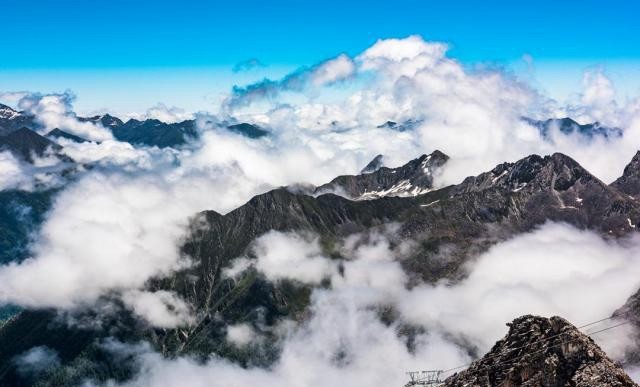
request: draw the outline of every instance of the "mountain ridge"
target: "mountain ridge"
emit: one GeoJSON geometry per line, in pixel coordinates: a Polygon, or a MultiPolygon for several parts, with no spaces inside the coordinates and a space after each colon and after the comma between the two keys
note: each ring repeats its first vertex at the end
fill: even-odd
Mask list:
{"type": "MultiPolygon", "coordinates": [[[[532,230],[548,221],[565,222],[581,229],[592,229],[607,238],[617,238],[637,231],[634,226],[640,221],[640,204],[634,199],[597,179],[567,155],[555,154],[543,157],[532,155],[512,163],[503,163],[489,171],[466,179],[459,184],[432,190],[412,196],[384,196],[367,200],[353,200],[330,193],[319,194],[283,187],[255,196],[246,203],[224,215],[209,210],[194,216],[181,251],[193,260],[193,265],[167,277],[154,279],[149,284],[150,289],[176,292],[197,312],[194,324],[176,329],[157,330],[140,324],[124,308],[108,330],[84,331],[73,349],[64,347],[64,338],[69,335],[67,328],[55,326],[56,313],[24,311],[0,329],[0,353],[0,375],[0,381],[20,382],[10,365],[9,358],[32,347],[45,345],[68,354],[63,364],[92,363],[102,356],[94,344],[108,333],[127,341],[145,339],[166,356],[188,355],[205,358],[214,354],[245,364],[270,365],[278,356],[277,338],[267,334],[265,339],[272,349],[270,353],[238,354],[224,344],[225,326],[239,323],[260,324],[268,331],[285,318],[304,322],[312,287],[295,285],[288,281],[272,282],[251,269],[238,278],[226,278],[222,273],[238,257],[245,256],[256,238],[271,230],[287,232],[313,232],[330,255],[337,253],[331,249],[342,238],[392,223],[399,223],[398,235],[401,239],[414,241],[416,248],[400,263],[412,283],[435,283],[442,280],[457,281],[465,275],[465,263],[499,242],[532,230]],[[42,330],[37,336],[24,334],[29,329],[42,330]],[[439,258],[444,251],[448,260],[439,258]]],[[[422,166],[428,156],[424,155],[406,164],[407,170],[427,172],[422,166]]],[[[445,160],[444,154],[434,159],[445,160]]]]}

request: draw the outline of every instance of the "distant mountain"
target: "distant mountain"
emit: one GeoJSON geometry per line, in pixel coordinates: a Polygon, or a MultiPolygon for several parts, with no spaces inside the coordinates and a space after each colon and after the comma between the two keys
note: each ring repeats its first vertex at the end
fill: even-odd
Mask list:
{"type": "Polygon", "coordinates": [[[390,129],[401,132],[408,131],[415,129],[418,125],[422,123],[422,120],[408,119],[410,120],[403,121],[402,123],[398,123],[393,121],[387,121],[380,125],[376,128],[383,128],[390,129]]]}
{"type": "Polygon", "coordinates": [[[509,332],[504,338],[496,343],[489,353],[475,362],[467,369],[446,379],[442,387],[493,386],[562,387],[638,387],[621,367],[608,358],[606,354],[587,336],[561,317],[544,318],[533,316],[523,316],[508,324],[509,332]]]}
{"type": "MultiPolygon", "coordinates": [[[[189,138],[197,138],[198,134],[195,120],[188,120],[180,122],[168,124],[156,119],[149,119],[142,121],[132,119],[123,124],[118,120],[112,117],[105,120],[104,115],[99,121],[104,125],[106,124],[112,130],[114,137],[120,141],[128,142],[134,145],[142,145],[163,147],[178,147],[185,144],[189,138]]],[[[255,125],[243,123],[226,126],[229,131],[255,139],[268,135],[268,132],[255,125]]]]}
{"type": "Polygon", "coordinates": [[[236,124],[227,126],[227,129],[235,133],[243,135],[247,137],[255,139],[267,136],[269,132],[255,125],[247,123],[240,123],[236,124]]]}
{"type": "Polygon", "coordinates": [[[88,140],[61,130],[57,128],[56,128],[47,133],[46,137],[51,138],[55,140],[58,139],[65,139],[73,141],[79,143],[88,142],[88,140]]]}
{"type": "Polygon", "coordinates": [[[416,196],[433,190],[434,173],[446,163],[449,157],[437,150],[429,155],[423,155],[398,168],[379,167],[382,157],[378,156],[368,164],[365,170],[374,170],[370,172],[364,172],[359,175],[348,175],[340,176],[328,183],[315,188],[315,193],[335,192],[342,193],[355,200],[367,200],[387,196],[416,196]]]}
{"type": "MultiPolygon", "coordinates": [[[[622,136],[623,131],[619,128],[605,126],[598,122],[584,124],[580,124],[574,120],[568,117],[562,118],[556,118],[544,120],[537,120],[526,117],[522,117],[523,121],[537,128],[543,137],[548,138],[554,129],[566,135],[575,134],[588,138],[600,137],[607,138],[613,138],[622,136]]],[[[387,121],[376,128],[382,128],[389,129],[401,132],[413,130],[419,126],[424,121],[417,119],[409,119],[400,123],[393,121],[387,121]]]]}
{"type": "Polygon", "coordinates": [[[23,113],[15,110],[6,105],[0,104],[0,137],[14,131],[20,129],[24,127],[32,129],[36,127],[33,116],[30,116],[23,113]]]}
{"type": "Polygon", "coordinates": [[[564,134],[577,134],[587,138],[591,138],[599,136],[605,138],[613,138],[622,136],[622,130],[614,127],[607,127],[598,122],[586,124],[580,124],[570,118],[553,119],[548,119],[543,121],[530,119],[531,118],[523,118],[524,121],[539,129],[543,137],[549,137],[552,130],[558,130],[564,134]]]}
{"type": "Polygon", "coordinates": [[[53,154],[58,154],[62,159],[67,156],[61,156],[58,152],[63,148],[56,143],[27,128],[22,128],[0,136],[0,150],[7,150],[11,152],[16,156],[21,158],[29,162],[33,162],[36,156],[41,157],[45,155],[49,150],[53,154]]]}
{"type": "Polygon", "coordinates": [[[79,122],[91,122],[95,124],[99,124],[106,128],[111,129],[123,125],[123,121],[116,117],[107,114],[103,115],[98,115],[91,117],[78,117],[79,122]]]}
{"type": "Polygon", "coordinates": [[[157,146],[162,148],[167,147],[176,147],[185,144],[189,137],[195,137],[197,134],[195,126],[195,121],[191,120],[175,123],[168,124],[156,119],[148,119],[143,121],[132,119],[123,124],[117,124],[122,121],[109,120],[112,125],[110,127],[114,136],[117,140],[131,143],[133,145],[157,146]]]}

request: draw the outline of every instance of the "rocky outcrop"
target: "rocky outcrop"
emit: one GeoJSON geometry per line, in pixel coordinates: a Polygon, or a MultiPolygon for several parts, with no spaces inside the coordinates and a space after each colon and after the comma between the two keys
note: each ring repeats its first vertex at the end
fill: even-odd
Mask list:
{"type": "Polygon", "coordinates": [[[316,195],[329,192],[340,194],[354,200],[369,200],[387,196],[394,196],[401,197],[421,195],[434,189],[434,176],[450,157],[437,150],[429,155],[424,155],[398,168],[377,167],[381,160],[381,156],[377,156],[363,171],[361,175],[346,175],[340,176],[328,183],[316,188],[314,192],[316,195]]]}
{"type": "Polygon", "coordinates": [[[611,186],[626,194],[636,198],[640,198],[640,151],[638,151],[630,162],[625,168],[622,176],[613,182],[611,186]]]}
{"type": "Polygon", "coordinates": [[[522,386],[533,387],[633,387],[637,386],[619,365],[610,360],[594,341],[565,320],[559,317],[546,318],[528,315],[518,318],[509,324],[509,332],[504,338],[496,343],[489,353],[465,370],[446,379],[444,383],[445,387],[491,387],[495,386],[512,387],[522,386]]]}

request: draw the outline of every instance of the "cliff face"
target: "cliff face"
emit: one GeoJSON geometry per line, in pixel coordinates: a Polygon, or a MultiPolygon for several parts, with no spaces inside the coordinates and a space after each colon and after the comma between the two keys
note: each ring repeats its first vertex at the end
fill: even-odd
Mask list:
{"type": "Polygon", "coordinates": [[[508,334],[501,340],[481,359],[475,362],[466,370],[445,379],[444,386],[449,387],[475,386],[480,387],[500,386],[505,387],[525,386],[530,387],[562,387],[566,386],[579,387],[626,387],[637,386],[618,365],[609,359],[590,337],[581,332],[574,326],[560,317],[545,318],[528,315],[519,318],[510,323],[508,334]]]}

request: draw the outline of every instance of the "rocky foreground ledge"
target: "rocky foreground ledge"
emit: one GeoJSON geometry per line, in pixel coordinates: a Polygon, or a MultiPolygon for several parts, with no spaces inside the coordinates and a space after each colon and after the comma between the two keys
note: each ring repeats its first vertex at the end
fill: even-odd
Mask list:
{"type": "Polygon", "coordinates": [[[510,328],[508,334],[501,340],[481,359],[475,362],[467,369],[451,376],[444,381],[445,387],[487,387],[491,386],[510,387],[522,386],[531,387],[625,387],[637,386],[619,365],[610,360],[594,341],[567,321],[559,317],[546,318],[528,315],[519,318],[508,324],[510,328]]]}

